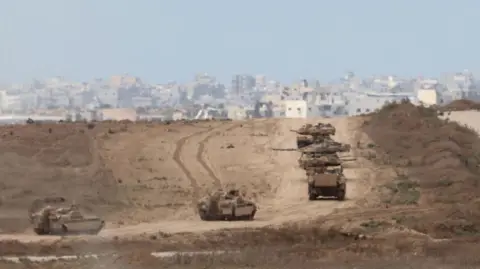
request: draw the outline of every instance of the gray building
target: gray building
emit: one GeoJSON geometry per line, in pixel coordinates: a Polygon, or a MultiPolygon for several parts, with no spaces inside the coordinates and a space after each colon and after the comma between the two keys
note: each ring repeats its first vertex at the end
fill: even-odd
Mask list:
{"type": "Polygon", "coordinates": [[[231,89],[233,93],[239,94],[250,90],[254,88],[256,84],[256,78],[250,75],[234,75],[232,79],[231,85],[230,89],[231,89]]]}
{"type": "Polygon", "coordinates": [[[386,104],[393,102],[398,102],[406,98],[414,102],[416,101],[413,94],[392,94],[388,95],[378,94],[377,95],[373,94],[369,94],[367,95],[360,95],[351,99],[349,99],[347,104],[345,108],[347,113],[351,116],[364,114],[369,113],[381,108],[386,104]]]}

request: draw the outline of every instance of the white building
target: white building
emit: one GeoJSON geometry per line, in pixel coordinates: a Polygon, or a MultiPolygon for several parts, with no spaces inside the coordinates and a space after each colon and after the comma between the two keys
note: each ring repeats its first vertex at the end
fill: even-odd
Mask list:
{"type": "Polygon", "coordinates": [[[179,110],[175,110],[172,115],[172,120],[176,121],[177,120],[182,120],[188,118],[185,115],[185,111],[179,110]]]}
{"type": "Polygon", "coordinates": [[[286,100],[288,101],[284,101],[285,107],[285,117],[288,118],[307,118],[308,116],[308,106],[306,101],[302,100],[286,100]]]}
{"type": "Polygon", "coordinates": [[[436,105],[439,103],[438,100],[438,95],[436,89],[420,89],[419,91],[418,89],[417,96],[418,100],[427,106],[436,105]]]}
{"type": "Polygon", "coordinates": [[[109,105],[113,108],[116,108],[118,105],[118,97],[119,99],[118,93],[118,89],[114,88],[102,88],[95,91],[94,91],[101,104],[108,105],[109,105]]]}

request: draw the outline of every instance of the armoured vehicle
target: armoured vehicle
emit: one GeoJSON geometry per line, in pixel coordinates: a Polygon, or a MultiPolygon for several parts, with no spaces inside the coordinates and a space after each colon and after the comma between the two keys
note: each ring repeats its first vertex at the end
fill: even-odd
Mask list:
{"type": "Polygon", "coordinates": [[[331,140],[329,141],[325,141],[321,143],[315,144],[299,149],[299,151],[303,153],[320,154],[331,154],[339,152],[349,152],[351,148],[350,144],[345,144],[337,142],[331,140]]]}
{"type": "Polygon", "coordinates": [[[239,191],[235,189],[232,189],[227,192],[221,190],[214,193],[203,198],[198,202],[197,209],[201,219],[206,221],[217,220],[253,220],[257,209],[257,207],[255,203],[246,199],[240,195],[239,191]]]}
{"type": "Polygon", "coordinates": [[[298,151],[304,154],[308,154],[312,156],[320,156],[326,154],[331,154],[339,152],[349,152],[351,149],[351,145],[337,142],[329,138],[325,138],[322,142],[317,142],[313,144],[299,148],[272,148],[272,150],[279,151],[298,151]]]}
{"type": "Polygon", "coordinates": [[[324,169],[321,173],[310,173],[308,176],[308,192],[309,200],[316,200],[319,196],[326,197],[334,197],[340,201],[345,199],[346,191],[346,179],[343,174],[343,169],[340,164],[337,166],[329,166],[324,169]]]}
{"type": "Polygon", "coordinates": [[[306,124],[301,127],[297,130],[292,130],[290,131],[295,132],[300,135],[322,136],[324,136],[335,135],[336,131],[335,127],[332,124],[328,123],[326,124],[322,123],[318,123],[314,125],[310,124],[306,124]]]}
{"type": "Polygon", "coordinates": [[[296,139],[297,147],[299,149],[301,149],[311,145],[325,142],[331,142],[334,140],[328,136],[322,136],[302,135],[298,135],[296,139]]]}
{"type": "Polygon", "coordinates": [[[298,134],[297,139],[297,148],[303,148],[310,145],[323,142],[327,140],[331,141],[330,135],[335,135],[336,129],[330,124],[319,123],[315,125],[309,124],[304,125],[297,130],[290,130],[298,134]]]}
{"type": "Polygon", "coordinates": [[[334,166],[341,165],[342,161],[337,154],[332,154],[317,156],[313,156],[306,154],[302,154],[302,155],[298,161],[299,165],[302,169],[308,170],[310,168],[317,167],[321,167],[334,166]]]}
{"type": "Polygon", "coordinates": [[[56,205],[58,201],[52,203],[51,200],[44,199],[43,201],[45,205],[39,208],[38,207],[42,200],[36,200],[29,211],[30,211],[29,217],[35,233],[39,235],[54,234],[62,235],[73,234],[96,234],[105,227],[105,222],[101,218],[94,216],[86,216],[80,211],[77,205],[73,204],[69,207],[60,207],[56,205]]]}
{"type": "Polygon", "coordinates": [[[28,211],[29,217],[34,213],[44,207],[48,205],[55,206],[59,206],[63,204],[65,204],[66,200],[64,197],[46,197],[34,200],[31,205],[28,211]]]}

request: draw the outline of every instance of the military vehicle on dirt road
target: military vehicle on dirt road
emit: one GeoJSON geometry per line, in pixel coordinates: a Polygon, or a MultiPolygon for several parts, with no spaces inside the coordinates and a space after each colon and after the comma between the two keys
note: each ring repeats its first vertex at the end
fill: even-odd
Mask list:
{"type": "Polygon", "coordinates": [[[80,210],[77,205],[73,204],[68,207],[61,207],[57,204],[65,202],[65,198],[54,199],[47,198],[35,200],[29,211],[29,218],[35,233],[39,235],[58,235],[81,234],[96,234],[102,230],[105,225],[105,221],[96,216],[85,216],[80,210]]]}
{"type": "Polygon", "coordinates": [[[338,200],[341,201],[345,199],[346,191],[346,179],[343,173],[343,169],[341,165],[335,166],[327,166],[323,168],[323,171],[316,171],[312,173],[307,172],[308,186],[308,194],[309,200],[316,200],[319,196],[326,197],[334,197],[338,200]]]}
{"type": "Polygon", "coordinates": [[[232,189],[227,192],[223,191],[224,190],[217,191],[201,199],[196,206],[201,219],[206,221],[223,220],[253,220],[257,210],[257,207],[255,203],[246,199],[240,195],[239,191],[235,189],[232,189]]]}
{"type": "Polygon", "coordinates": [[[308,194],[309,200],[316,200],[319,196],[326,197],[336,197],[337,200],[344,200],[346,193],[346,179],[343,173],[343,168],[342,164],[344,159],[338,156],[337,152],[349,152],[352,147],[348,144],[332,141],[324,141],[320,143],[313,144],[297,150],[303,153],[298,161],[300,167],[306,171],[308,186],[308,194]]]}
{"type": "Polygon", "coordinates": [[[330,141],[326,141],[319,143],[314,144],[298,149],[298,151],[304,154],[308,154],[315,155],[319,156],[323,154],[332,154],[340,152],[348,152],[351,150],[351,146],[348,144],[338,143],[340,142],[330,141]]]}
{"type": "Polygon", "coordinates": [[[309,135],[298,135],[296,139],[297,148],[300,149],[311,145],[314,144],[333,141],[333,139],[328,136],[319,136],[317,137],[309,135]]]}
{"type": "Polygon", "coordinates": [[[314,125],[310,124],[306,124],[302,126],[299,129],[295,130],[290,130],[294,132],[295,132],[300,135],[324,136],[326,136],[335,135],[336,131],[336,129],[332,124],[328,123],[327,124],[323,123],[318,123],[314,125]]]}
{"type": "Polygon", "coordinates": [[[350,144],[345,144],[334,141],[330,136],[335,135],[336,131],[335,127],[329,123],[318,123],[314,125],[310,124],[304,125],[297,130],[290,131],[297,133],[297,149],[272,149],[278,151],[297,151],[301,153],[298,163],[299,166],[306,171],[308,186],[308,194],[309,200],[315,200],[319,197],[334,197],[338,200],[344,200],[346,193],[346,178],[343,173],[343,168],[342,163],[345,161],[350,161],[355,159],[347,159],[338,155],[339,152],[349,152],[351,148],[350,144]]]}
{"type": "Polygon", "coordinates": [[[317,168],[320,168],[316,170],[318,171],[322,171],[323,172],[325,167],[332,166],[337,166],[342,164],[342,160],[340,158],[337,154],[332,154],[317,156],[312,156],[307,154],[303,154],[299,159],[298,162],[299,166],[303,169],[307,171],[317,168]]]}
{"type": "Polygon", "coordinates": [[[319,197],[334,197],[338,200],[344,200],[346,193],[346,178],[343,173],[343,168],[342,164],[346,159],[339,156],[337,153],[342,152],[349,152],[351,148],[350,144],[345,144],[334,141],[330,136],[335,135],[336,131],[335,127],[331,124],[318,123],[314,125],[309,124],[302,126],[299,130],[293,131],[299,134],[297,137],[297,147],[301,155],[298,161],[299,166],[306,171],[308,186],[308,194],[309,200],[315,200],[319,197]]]}
{"type": "Polygon", "coordinates": [[[330,124],[317,123],[316,125],[306,124],[301,127],[297,130],[290,130],[298,134],[297,139],[297,146],[299,149],[313,144],[320,143],[327,141],[334,141],[330,137],[331,135],[335,135],[336,131],[335,127],[330,124]]]}

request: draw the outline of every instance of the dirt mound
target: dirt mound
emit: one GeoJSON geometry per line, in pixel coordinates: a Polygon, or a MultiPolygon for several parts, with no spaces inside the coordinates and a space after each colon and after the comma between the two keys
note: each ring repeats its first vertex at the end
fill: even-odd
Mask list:
{"type": "Polygon", "coordinates": [[[101,157],[98,152],[99,140],[98,135],[106,131],[101,128],[93,128],[83,123],[79,124],[37,124],[6,126],[0,126],[0,170],[2,177],[0,184],[1,195],[0,206],[0,232],[21,232],[28,227],[27,210],[35,199],[47,196],[62,196],[75,201],[87,211],[107,212],[119,203],[116,183],[109,168],[104,165],[101,157]]]}
{"type": "Polygon", "coordinates": [[[446,105],[439,107],[440,112],[441,111],[456,111],[475,110],[480,110],[480,103],[475,102],[470,100],[462,99],[460,100],[456,100],[446,105]]]}
{"type": "Polygon", "coordinates": [[[439,119],[435,109],[415,106],[406,101],[401,103],[387,105],[378,112],[365,117],[364,130],[370,137],[373,143],[370,147],[376,151],[376,161],[382,164],[390,164],[395,167],[396,177],[391,179],[382,186],[385,191],[384,203],[392,205],[399,204],[406,204],[433,209],[419,217],[409,221],[407,216],[401,220],[404,224],[422,232],[428,233],[440,237],[450,237],[466,235],[474,235],[480,233],[480,202],[477,198],[480,187],[480,140],[474,131],[456,123],[439,119]]]}

